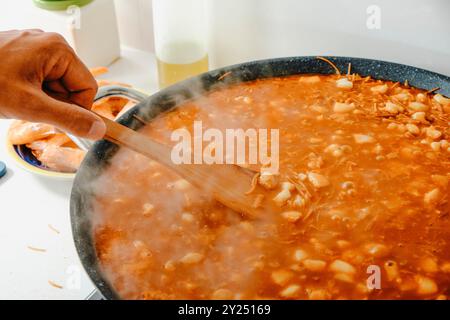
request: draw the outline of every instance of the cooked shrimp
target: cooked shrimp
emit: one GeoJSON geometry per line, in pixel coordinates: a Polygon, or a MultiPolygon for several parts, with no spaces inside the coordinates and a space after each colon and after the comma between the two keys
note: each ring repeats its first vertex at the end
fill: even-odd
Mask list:
{"type": "Polygon", "coordinates": [[[112,96],[113,97],[108,97],[95,102],[91,109],[93,111],[113,121],[117,115],[124,107],[129,101],[128,99],[122,97],[112,96]]]}
{"type": "Polygon", "coordinates": [[[48,140],[44,139],[45,140],[38,140],[26,145],[28,148],[32,150],[33,155],[37,158],[41,155],[44,149],[48,147],[48,140]]]}
{"type": "MultiPolygon", "coordinates": [[[[12,144],[17,145],[25,145],[32,150],[33,155],[45,166],[52,170],[64,172],[75,172],[80,165],[86,153],[79,149],[67,135],[63,133],[53,126],[45,124],[22,121],[15,121],[11,126],[8,133],[9,138],[12,144]]],[[[136,104],[136,102],[120,96],[111,96],[95,102],[91,110],[109,119],[113,120],[119,117],[136,104]]],[[[95,78],[108,72],[108,68],[104,67],[97,67],[89,70],[95,78]]],[[[115,84],[127,87],[131,87],[130,85],[118,82],[107,80],[97,80],[99,86],[116,85],[115,84]]]]}
{"type": "Polygon", "coordinates": [[[35,123],[19,120],[13,122],[8,132],[8,136],[11,143],[14,145],[26,144],[34,142],[34,141],[43,139],[52,135],[58,132],[58,131],[54,126],[46,124],[39,123],[35,123]]]}
{"type": "MultiPolygon", "coordinates": [[[[132,87],[128,84],[109,80],[100,79],[96,81],[99,87],[111,85],[118,85],[126,87],[132,87]]],[[[94,77],[97,77],[106,73],[109,71],[108,68],[104,67],[96,67],[89,70],[94,77]]]]}
{"type": "Polygon", "coordinates": [[[94,67],[96,68],[91,68],[90,71],[93,76],[96,77],[106,73],[109,71],[108,68],[104,67],[94,67]]]}
{"type": "Polygon", "coordinates": [[[52,146],[60,147],[62,146],[67,147],[71,147],[76,148],[76,146],[72,141],[66,134],[62,133],[58,133],[49,138],[35,141],[26,145],[28,148],[32,149],[33,153],[36,157],[39,157],[45,148],[52,146]]]}
{"type": "Polygon", "coordinates": [[[79,167],[85,155],[85,151],[79,149],[67,147],[59,147],[54,145],[50,145],[43,150],[41,154],[38,158],[44,165],[53,170],[63,172],[75,172],[79,167]]]}
{"type": "Polygon", "coordinates": [[[138,103],[132,100],[129,100],[128,102],[116,116],[115,119],[117,119],[119,118],[125,113],[137,104],[138,103]]]}

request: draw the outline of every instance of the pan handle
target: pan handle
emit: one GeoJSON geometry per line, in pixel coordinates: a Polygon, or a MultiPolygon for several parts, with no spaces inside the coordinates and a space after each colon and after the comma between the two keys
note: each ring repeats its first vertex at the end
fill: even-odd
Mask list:
{"type": "Polygon", "coordinates": [[[138,102],[143,102],[148,96],[141,92],[137,90],[130,88],[127,87],[114,85],[115,86],[108,86],[100,87],[95,98],[95,101],[102,99],[109,96],[123,96],[130,99],[135,100],[138,102]]]}
{"type": "MultiPolygon", "coordinates": [[[[113,85],[115,86],[108,86],[100,87],[94,100],[95,101],[111,96],[122,96],[136,101],[139,103],[144,101],[148,96],[137,90],[128,87],[113,85]]],[[[87,151],[93,146],[94,142],[88,139],[80,138],[70,134],[67,134],[74,143],[80,148],[85,151],[87,151]]]]}

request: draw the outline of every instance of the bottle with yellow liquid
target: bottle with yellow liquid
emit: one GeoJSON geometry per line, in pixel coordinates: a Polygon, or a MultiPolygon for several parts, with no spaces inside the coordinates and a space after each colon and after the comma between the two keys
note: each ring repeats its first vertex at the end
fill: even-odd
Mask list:
{"type": "Polygon", "coordinates": [[[153,13],[155,44],[155,49],[157,60],[159,88],[163,88],[192,76],[208,71],[208,60],[206,40],[207,40],[207,33],[205,7],[205,0],[153,0],[153,13]]]}

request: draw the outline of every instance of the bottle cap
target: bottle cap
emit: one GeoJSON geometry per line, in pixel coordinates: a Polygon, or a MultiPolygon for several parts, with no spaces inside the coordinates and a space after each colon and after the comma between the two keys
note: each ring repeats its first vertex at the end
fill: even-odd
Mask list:
{"type": "Polygon", "coordinates": [[[5,175],[7,171],[6,166],[3,162],[0,161],[0,178],[4,176],[5,175]]]}

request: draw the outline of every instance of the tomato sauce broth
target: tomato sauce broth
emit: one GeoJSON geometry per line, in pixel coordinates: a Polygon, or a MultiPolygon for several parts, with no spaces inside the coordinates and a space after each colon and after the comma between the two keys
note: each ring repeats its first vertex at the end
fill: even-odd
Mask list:
{"type": "Polygon", "coordinates": [[[274,202],[281,210],[253,219],[247,219],[213,200],[207,192],[202,192],[163,166],[127,149],[121,148],[97,182],[93,214],[96,250],[106,276],[121,297],[130,299],[447,299],[450,294],[450,209],[449,198],[450,160],[449,129],[450,99],[397,83],[366,78],[355,75],[302,75],[258,80],[215,91],[159,116],[140,131],[158,140],[169,143],[171,131],[180,128],[191,130],[194,121],[201,120],[206,128],[272,128],[280,130],[280,174],[257,178],[264,191],[254,197],[274,202]]]}

